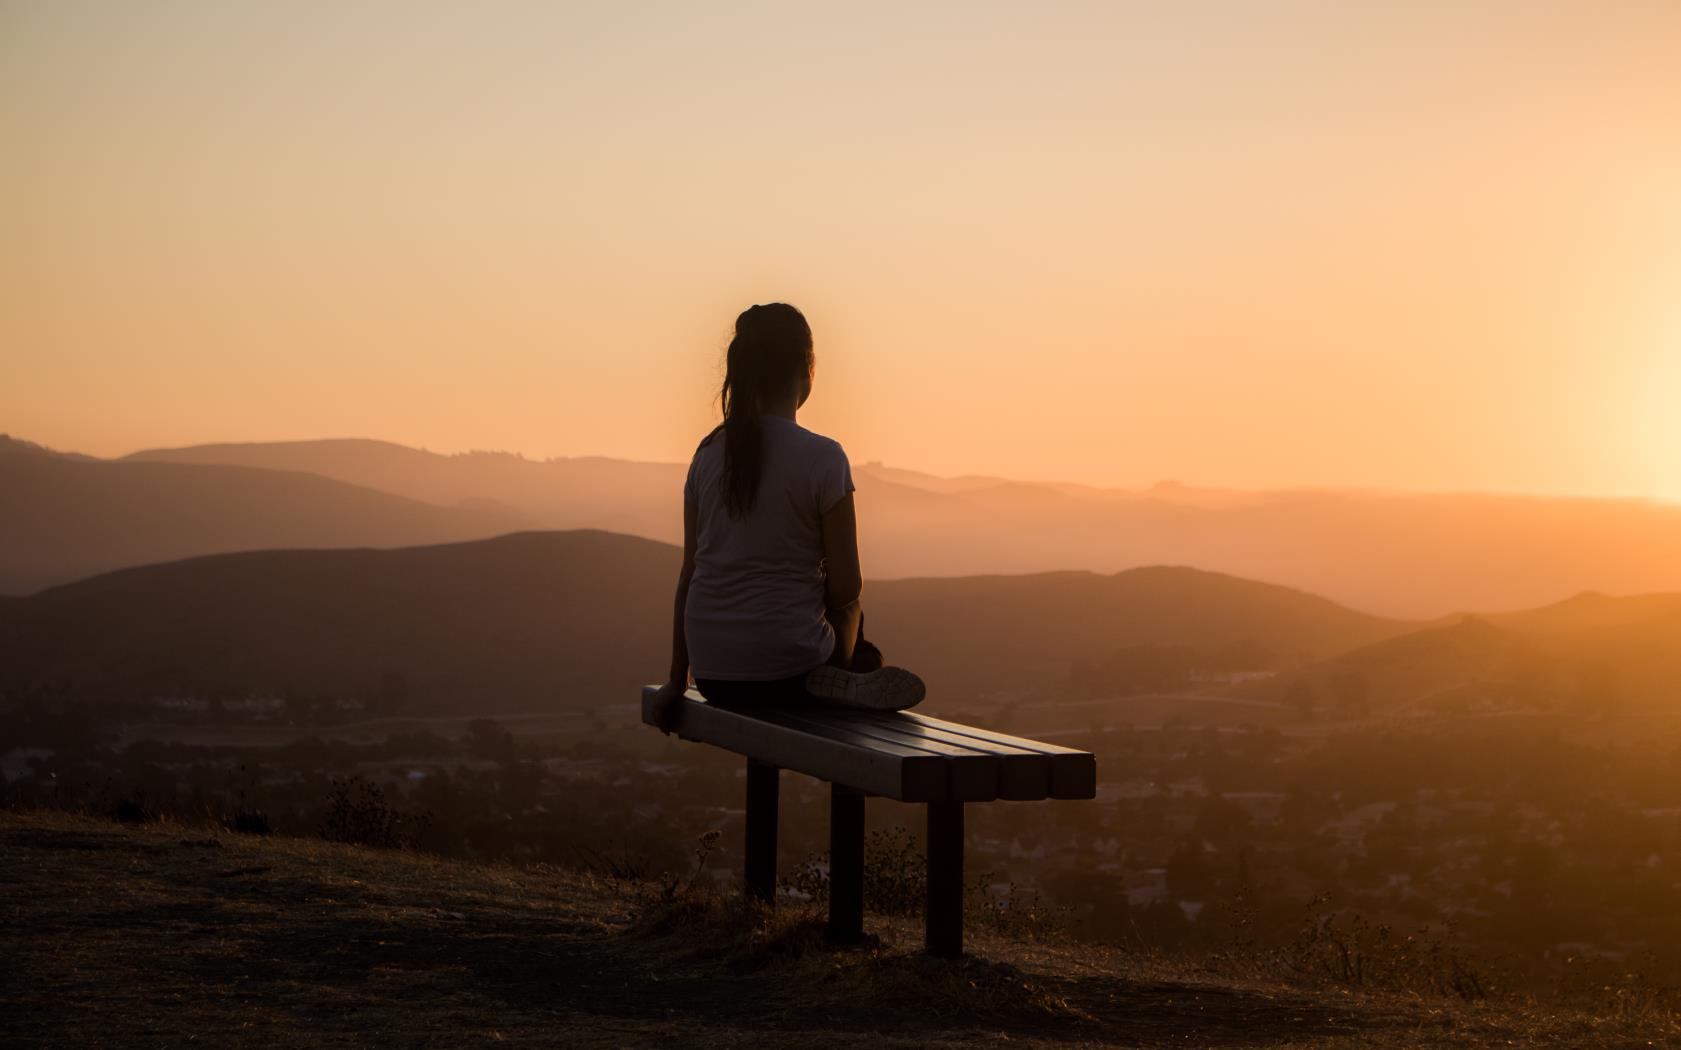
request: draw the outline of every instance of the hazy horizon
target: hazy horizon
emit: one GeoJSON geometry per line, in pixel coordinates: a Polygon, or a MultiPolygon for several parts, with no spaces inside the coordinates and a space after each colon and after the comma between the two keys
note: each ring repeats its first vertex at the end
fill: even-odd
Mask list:
{"type": "MultiPolygon", "coordinates": [[[[1588,591],[1610,594],[1681,592],[1681,504],[1652,499],[1412,492],[1365,487],[1244,490],[1168,485],[1118,490],[977,476],[956,479],[869,462],[853,464],[859,490],[860,548],[866,578],[951,577],[1084,570],[1105,574],[1146,565],[1185,565],[1302,589],[1371,612],[1417,618],[1539,606],[1588,591]]],[[[0,593],[24,593],[100,571],[211,552],[294,547],[391,547],[481,538],[532,529],[592,528],[681,544],[680,490],[685,464],[595,457],[529,459],[502,452],[448,456],[381,441],[325,441],[205,445],[147,451],[111,461],[29,453],[0,441],[0,487],[21,494],[1,517],[0,593]]]]}
{"type": "MultiPolygon", "coordinates": [[[[1681,497],[1638,494],[1624,495],[1496,489],[1411,488],[1354,483],[1287,484],[1265,489],[1207,484],[1195,478],[1163,477],[1143,480],[1136,484],[1103,484],[1066,477],[1025,477],[984,470],[947,475],[912,464],[877,459],[863,460],[852,458],[853,469],[874,469],[923,475],[943,482],[977,479],[1033,486],[1080,486],[1108,492],[1143,492],[1174,486],[1187,489],[1243,493],[1335,491],[1350,492],[1366,491],[1396,495],[1479,495],[1556,500],[1597,500],[1642,502],[1665,505],[1681,505],[1681,497]]],[[[82,448],[55,447],[22,434],[0,431],[0,437],[36,444],[52,452],[113,460],[144,453],[182,451],[200,447],[368,442],[389,445],[445,457],[482,455],[515,457],[534,463],[597,459],[652,465],[686,465],[686,459],[651,460],[600,452],[579,452],[536,456],[521,450],[480,446],[446,449],[404,444],[380,437],[353,435],[255,440],[226,439],[183,445],[143,445],[105,454],[82,448]]]]}

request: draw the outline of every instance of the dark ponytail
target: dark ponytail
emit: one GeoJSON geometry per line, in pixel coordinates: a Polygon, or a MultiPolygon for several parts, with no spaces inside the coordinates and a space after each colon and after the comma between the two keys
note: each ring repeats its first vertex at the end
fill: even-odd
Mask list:
{"type": "Polygon", "coordinates": [[[813,342],[809,326],[800,311],[785,302],[751,306],[738,316],[726,357],[726,372],[720,396],[725,444],[722,477],[724,504],[731,518],[744,517],[753,506],[760,478],[762,455],[761,400],[780,396],[794,389],[813,363],[813,342]]]}

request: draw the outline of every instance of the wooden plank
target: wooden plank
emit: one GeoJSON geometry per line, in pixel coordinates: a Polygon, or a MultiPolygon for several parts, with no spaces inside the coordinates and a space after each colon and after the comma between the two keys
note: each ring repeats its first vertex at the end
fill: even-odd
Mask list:
{"type": "Polygon", "coordinates": [[[874,722],[853,720],[826,712],[811,712],[778,708],[761,716],[769,720],[819,733],[845,729],[863,738],[894,748],[911,748],[918,752],[933,755],[944,761],[947,775],[947,798],[965,801],[993,801],[1000,797],[1000,762],[997,756],[964,746],[896,732],[874,722]]]}
{"type": "MultiPolygon", "coordinates": [[[[673,729],[681,738],[712,744],[766,763],[884,797],[916,802],[943,800],[947,795],[945,760],[929,752],[873,740],[836,725],[823,734],[767,721],[738,709],[729,709],[707,703],[695,690],[689,690],[676,715],[673,729]]],[[[659,687],[649,685],[643,689],[643,722],[652,724],[651,702],[659,687]]]]}
{"type": "Polygon", "coordinates": [[[888,754],[904,757],[933,757],[944,761],[950,757],[908,740],[890,740],[838,720],[820,716],[805,715],[778,707],[731,708],[725,705],[715,705],[765,723],[795,729],[821,738],[840,741],[888,754]]]}
{"type": "Polygon", "coordinates": [[[853,725],[867,725],[888,739],[927,743],[995,757],[998,761],[998,787],[996,798],[1021,801],[1043,800],[1050,797],[1051,775],[1051,757],[1041,753],[954,733],[940,727],[902,717],[902,713],[874,713],[857,711],[825,716],[853,725]]]}
{"type": "Polygon", "coordinates": [[[965,735],[954,730],[973,727],[966,727],[923,716],[913,718],[911,712],[874,712],[852,709],[836,708],[832,717],[843,720],[868,722],[930,739],[937,739],[997,755],[1045,755],[1045,752],[1004,742],[1005,738],[1000,734],[997,740],[965,735]]]}
{"type": "Polygon", "coordinates": [[[911,711],[894,712],[898,717],[928,726],[962,734],[983,740],[1049,755],[1087,755],[1091,753],[1047,742],[1025,738],[941,719],[911,711]]]}
{"type": "Polygon", "coordinates": [[[899,712],[902,717],[979,740],[1003,744],[1048,755],[1051,765],[1049,798],[1057,799],[1095,799],[1096,787],[1095,757],[1092,753],[933,718],[912,712],[899,712]]]}
{"type": "Polygon", "coordinates": [[[1010,800],[1037,800],[1049,797],[1051,755],[1011,744],[952,731],[955,724],[924,717],[912,718],[908,712],[887,713],[849,712],[845,717],[871,721],[902,736],[932,740],[996,755],[1001,761],[1001,797],[1010,800]]]}

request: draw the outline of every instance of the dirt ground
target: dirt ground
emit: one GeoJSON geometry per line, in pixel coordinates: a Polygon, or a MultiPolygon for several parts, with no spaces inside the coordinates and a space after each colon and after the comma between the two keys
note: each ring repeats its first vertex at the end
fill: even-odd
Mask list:
{"type": "Polygon", "coordinates": [[[59,814],[0,813],[0,1042],[7,1046],[454,1047],[492,1043],[580,1046],[914,1046],[995,1042],[1034,1046],[1222,1047],[1681,1046],[1674,1020],[1617,1021],[1537,1008],[1326,992],[1258,981],[1201,979],[1120,953],[1073,943],[1028,943],[976,934],[965,959],[948,963],[923,956],[914,925],[871,917],[872,944],[842,949],[823,944],[819,915],[796,909],[777,913],[554,869],[484,866],[301,839],[259,838],[165,824],[134,827],[59,814]]]}

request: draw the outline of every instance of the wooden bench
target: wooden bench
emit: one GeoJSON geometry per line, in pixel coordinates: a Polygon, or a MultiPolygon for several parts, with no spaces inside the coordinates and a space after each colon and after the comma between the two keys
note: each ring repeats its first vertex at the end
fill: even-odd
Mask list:
{"type": "MultiPolygon", "coordinates": [[[[963,804],[1001,800],[1088,799],[1095,797],[1095,757],[1089,753],[907,712],[881,713],[809,705],[778,708],[712,705],[691,688],[681,704],[672,729],[680,738],[714,745],[747,757],[745,885],[747,895],[771,903],[775,894],[779,773],[787,768],[831,783],[829,938],[840,943],[862,938],[864,798],[873,795],[927,805],[927,876],[926,947],[932,954],[953,957],[962,953],[963,804]]],[[[651,703],[658,687],[643,688],[643,721],[653,725],[651,703]]]]}

